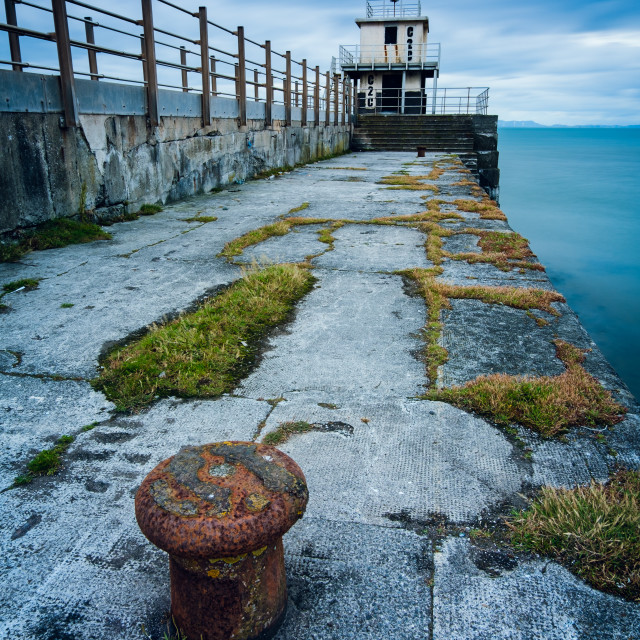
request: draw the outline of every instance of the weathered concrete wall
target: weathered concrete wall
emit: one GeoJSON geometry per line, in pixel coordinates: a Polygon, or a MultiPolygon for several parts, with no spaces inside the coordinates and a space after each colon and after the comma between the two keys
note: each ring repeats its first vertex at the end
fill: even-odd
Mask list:
{"type": "Polygon", "coordinates": [[[263,120],[251,121],[240,131],[234,118],[216,118],[210,127],[202,128],[198,117],[162,117],[160,127],[150,128],[144,116],[126,115],[82,115],[80,128],[62,129],[58,113],[4,113],[0,116],[0,147],[4,151],[0,158],[0,234],[54,218],[74,215],[83,210],[93,210],[100,216],[135,210],[143,203],[171,201],[250,177],[263,170],[312,160],[350,149],[351,126],[309,127],[283,126],[277,121],[272,128],[265,128],[263,120]]]}

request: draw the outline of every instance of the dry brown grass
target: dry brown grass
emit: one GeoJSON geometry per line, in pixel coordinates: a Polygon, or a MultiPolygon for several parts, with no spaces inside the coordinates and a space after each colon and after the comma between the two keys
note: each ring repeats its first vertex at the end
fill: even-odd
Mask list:
{"type": "Polygon", "coordinates": [[[223,249],[217,256],[230,258],[241,255],[245,248],[258,244],[274,236],[283,236],[290,232],[293,227],[298,226],[321,224],[325,224],[334,220],[330,219],[322,219],[298,217],[290,217],[251,231],[225,244],[223,249]]]}
{"type": "Polygon", "coordinates": [[[394,175],[382,177],[376,184],[392,185],[385,188],[391,190],[414,190],[418,191],[429,190],[436,194],[439,192],[438,186],[431,184],[425,184],[425,180],[433,180],[438,178],[443,171],[435,167],[428,175],[394,175]]]}
{"type": "Polygon", "coordinates": [[[459,210],[479,214],[481,219],[498,220],[507,220],[506,216],[499,208],[496,202],[485,196],[482,201],[478,201],[466,199],[458,199],[452,202],[459,210]]]}
{"type": "Polygon", "coordinates": [[[564,363],[566,370],[561,375],[537,377],[497,374],[481,376],[461,386],[431,391],[426,395],[427,399],[444,401],[487,417],[499,425],[506,426],[517,423],[536,431],[545,437],[553,437],[564,433],[568,428],[578,426],[613,425],[620,421],[626,411],[596,379],[586,372],[582,365],[584,353],[573,345],[557,340],[555,344],[557,357],[564,363]]]}
{"type": "Polygon", "coordinates": [[[439,257],[442,253],[441,238],[438,234],[428,234],[427,251],[434,264],[435,269],[412,269],[398,272],[414,282],[428,309],[428,319],[424,330],[426,343],[425,354],[428,376],[432,384],[436,382],[438,368],[446,362],[448,357],[446,349],[440,345],[440,341],[442,330],[441,313],[443,309],[451,308],[449,300],[453,298],[462,299],[475,299],[492,304],[503,304],[514,308],[526,310],[535,308],[556,315],[560,314],[551,306],[552,302],[565,301],[559,293],[549,291],[511,287],[493,287],[475,286],[465,287],[450,285],[436,281],[435,277],[439,272],[439,257]]]}
{"type": "Polygon", "coordinates": [[[543,488],[529,509],[513,516],[507,523],[511,530],[511,541],[521,548],[554,557],[595,587],[630,600],[640,601],[640,472],[620,470],[604,485],[594,482],[589,486],[566,489],[543,488]]]}
{"type": "Polygon", "coordinates": [[[427,210],[427,211],[414,214],[409,214],[386,216],[372,219],[370,223],[389,223],[438,222],[444,220],[462,220],[465,218],[454,212],[443,212],[431,210],[427,210]]]}

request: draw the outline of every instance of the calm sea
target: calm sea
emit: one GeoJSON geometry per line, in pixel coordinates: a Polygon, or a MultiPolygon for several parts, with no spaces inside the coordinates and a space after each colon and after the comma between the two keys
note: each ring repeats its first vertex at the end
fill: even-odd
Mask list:
{"type": "Polygon", "coordinates": [[[601,350],[638,399],[640,390],[640,129],[499,129],[499,142],[501,177],[500,203],[514,229],[529,239],[531,247],[545,266],[554,285],[565,297],[601,350]]]}

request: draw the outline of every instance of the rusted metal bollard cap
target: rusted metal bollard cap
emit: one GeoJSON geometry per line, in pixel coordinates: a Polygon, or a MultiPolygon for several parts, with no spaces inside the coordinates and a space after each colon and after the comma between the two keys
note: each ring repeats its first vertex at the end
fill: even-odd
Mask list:
{"type": "Polygon", "coordinates": [[[300,468],[292,459],[272,446],[247,442],[221,442],[183,449],[176,455],[162,462],[151,471],[138,490],[135,501],[136,518],[143,533],[152,543],[172,555],[187,558],[231,557],[261,548],[279,538],[302,516],[308,500],[306,481],[300,468]]]}

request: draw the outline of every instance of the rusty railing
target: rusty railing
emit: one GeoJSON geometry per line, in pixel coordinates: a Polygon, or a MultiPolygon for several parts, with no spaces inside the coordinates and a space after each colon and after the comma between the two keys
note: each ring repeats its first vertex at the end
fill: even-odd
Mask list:
{"type": "Polygon", "coordinates": [[[301,125],[315,126],[345,123],[350,117],[354,104],[352,83],[338,74],[321,73],[319,67],[310,67],[305,59],[296,61],[289,50],[283,53],[273,50],[269,40],[261,43],[246,37],[242,25],[233,31],[210,20],[206,6],[193,11],[166,0],[140,0],[137,17],[126,16],[77,0],[5,0],[5,22],[0,22],[0,30],[8,33],[8,50],[0,44],[0,68],[5,65],[15,72],[34,71],[59,74],[65,125],[77,126],[76,78],[85,77],[94,81],[111,80],[145,87],[147,115],[152,126],[159,123],[158,93],[161,88],[179,92],[200,94],[202,122],[205,126],[212,122],[212,99],[224,97],[236,100],[239,126],[247,125],[247,103],[264,103],[264,116],[267,127],[273,123],[274,105],[284,105],[284,122],[289,126],[293,120],[293,108],[298,110],[301,125]],[[22,53],[26,50],[29,55],[26,61],[22,53]],[[176,28],[184,29],[183,33],[175,33],[176,28]]]}

